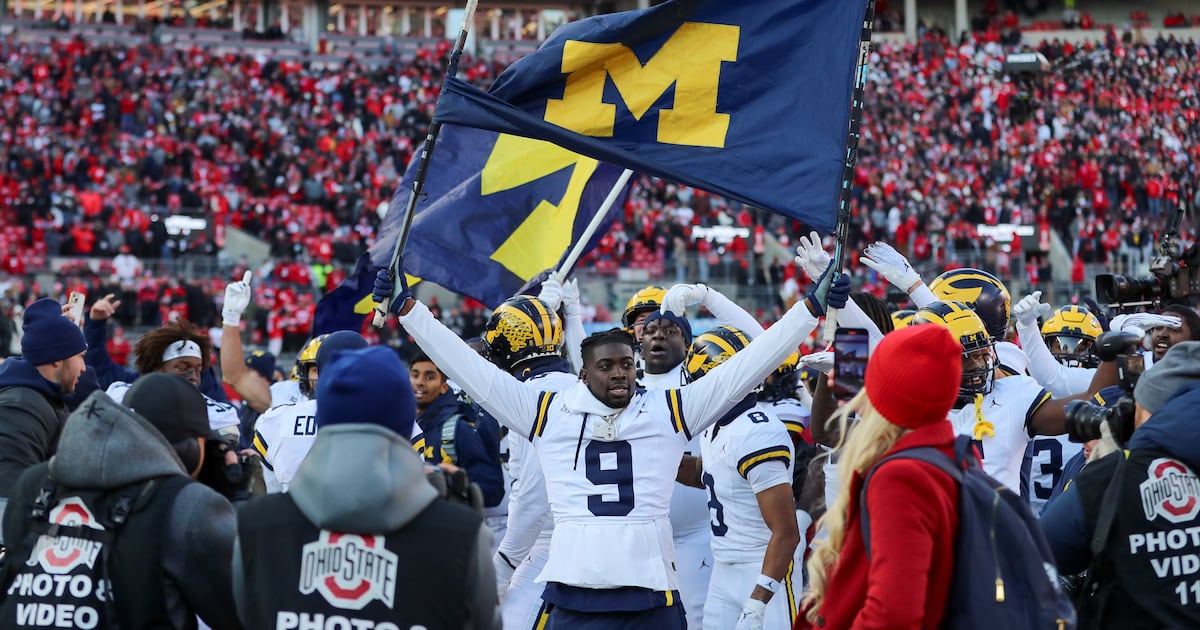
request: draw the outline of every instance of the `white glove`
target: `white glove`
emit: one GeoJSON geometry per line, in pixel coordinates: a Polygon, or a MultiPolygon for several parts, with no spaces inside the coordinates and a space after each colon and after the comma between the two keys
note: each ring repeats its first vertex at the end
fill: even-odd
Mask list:
{"type": "Polygon", "coordinates": [[[880,240],[864,248],[862,263],[880,274],[892,284],[906,293],[912,285],[921,281],[919,274],[914,270],[908,260],[890,245],[880,240]]]}
{"type": "Polygon", "coordinates": [[[709,288],[702,284],[676,284],[667,291],[660,307],[660,312],[665,313],[670,312],[683,317],[686,313],[686,307],[703,303],[708,294],[709,288]]]}
{"type": "Polygon", "coordinates": [[[239,327],[242,314],[248,306],[252,295],[250,285],[253,274],[247,269],[242,280],[228,284],[225,289],[222,311],[222,318],[224,326],[239,327]]]}
{"type": "Polygon", "coordinates": [[[797,255],[795,260],[810,278],[816,279],[821,276],[830,263],[831,257],[823,248],[820,236],[816,231],[812,231],[808,237],[801,236],[798,240],[799,245],[796,249],[797,255]]]}
{"type": "Polygon", "coordinates": [[[762,630],[764,623],[764,615],[767,603],[751,598],[744,605],[735,626],[735,630],[762,630]]]}
{"type": "Polygon", "coordinates": [[[799,362],[801,365],[815,369],[823,373],[827,374],[833,369],[834,361],[834,351],[819,351],[800,357],[799,362]]]}
{"type": "Polygon", "coordinates": [[[577,279],[572,279],[562,284],[562,300],[567,316],[575,315],[580,313],[580,294],[577,279]]]}
{"type": "Polygon", "coordinates": [[[1023,298],[1012,307],[1012,314],[1019,324],[1026,325],[1030,325],[1035,324],[1038,318],[1044,316],[1051,310],[1051,306],[1040,302],[1041,291],[1036,291],[1031,294],[1023,298]]]}
{"type": "Polygon", "coordinates": [[[498,599],[500,603],[504,603],[513,573],[516,571],[498,551],[492,555],[495,574],[496,574],[498,599]]]}
{"type": "Polygon", "coordinates": [[[1110,323],[1110,330],[1117,331],[1126,331],[1132,328],[1137,328],[1144,332],[1155,328],[1164,327],[1179,329],[1181,325],[1181,319],[1175,316],[1146,313],[1136,313],[1115,316],[1110,323]]]}
{"type": "Polygon", "coordinates": [[[540,292],[537,297],[551,311],[556,311],[563,300],[564,289],[562,283],[554,277],[550,277],[543,281],[540,292]]]}

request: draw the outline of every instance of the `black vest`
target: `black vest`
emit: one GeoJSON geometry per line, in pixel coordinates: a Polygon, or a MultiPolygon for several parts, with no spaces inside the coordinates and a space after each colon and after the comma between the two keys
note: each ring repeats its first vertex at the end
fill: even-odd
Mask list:
{"type": "MultiPolygon", "coordinates": [[[[1125,467],[1116,515],[1103,556],[1095,567],[1095,587],[1081,596],[1079,611],[1080,628],[1099,627],[1127,630],[1167,628],[1200,628],[1200,479],[1190,467],[1160,451],[1137,449],[1130,452],[1125,467]]],[[[1094,533],[1105,492],[1115,473],[1118,454],[1087,465],[1076,479],[1089,531],[1094,533]]]]}
{"type": "Polygon", "coordinates": [[[438,499],[401,529],[379,536],[345,534],[319,529],[306,519],[288,494],[273,494],[253,499],[243,506],[238,517],[239,540],[247,601],[243,621],[248,628],[274,628],[279,624],[303,627],[316,622],[323,627],[360,627],[392,630],[423,626],[429,630],[460,630],[469,625],[467,577],[476,556],[476,545],[481,518],[468,508],[438,499]]]}
{"type": "Polygon", "coordinates": [[[0,628],[54,627],[65,623],[67,627],[119,628],[125,630],[172,628],[165,600],[162,553],[163,534],[177,493],[192,480],[184,475],[170,475],[108,491],[76,490],[57,485],[44,515],[38,520],[32,515],[48,474],[48,462],[42,462],[23,474],[5,514],[10,518],[21,515],[11,539],[3,575],[3,602],[0,606],[0,628]],[[83,531],[87,538],[70,536],[73,531],[83,531]],[[127,508],[114,507],[125,499],[127,508]],[[125,522],[116,523],[118,511],[125,522]],[[35,521],[51,525],[40,527],[35,521]]]}

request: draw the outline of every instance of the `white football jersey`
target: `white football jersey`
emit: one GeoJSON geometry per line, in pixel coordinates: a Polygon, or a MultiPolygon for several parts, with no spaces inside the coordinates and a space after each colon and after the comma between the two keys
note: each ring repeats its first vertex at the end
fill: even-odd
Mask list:
{"type": "Polygon", "coordinates": [[[295,403],[273,407],[260,416],[255,424],[253,446],[264,462],[264,477],[268,492],[286,492],[299,466],[311,448],[317,434],[316,399],[306,399],[295,403]]]}
{"type": "Polygon", "coordinates": [[[662,591],[678,589],[668,511],[680,460],[687,442],[710,425],[741,400],[787,357],[791,348],[815,329],[817,321],[805,308],[792,309],[757,340],[709,373],[702,383],[664,391],[636,393],[630,403],[619,411],[607,407],[581,382],[560,393],[541,391],[535,383],[522,383],[479,356],[436,319],[423,304],[418,303],[399,320],[431,358],[471,394],[474,400],[513,431],[531,439],[542,467],[555,524],[547,564],[537,581],[598,589],[633,586],[662,591]]]}
{"type": "Polygon", "coordinates": [[[1062,476],[1065,463],[1082,450],[1083,445],[1069,440],[1067,434],[1057,436],[1037,436],[1029,445],[1026,459],[1027,475],[1023,475],[1026,485],[1024,493],[1035,515],[1039,514],[1062,476]]]}
{"type": "MultiPolygon", "coordinates": [[[[1026,446],[1031,439],[1027,427],[1031,418],[1051,396],[1032,377],[1017,375],[996,379],[992,392],[982,397],[981,408],[984,420],[992,424],[994,436],[986,436],[977,444],[982,452],[984,471],[1004,484],[1014,492],[1020,493],[1020,473],[1026,446]]],[[[950,417],[956,433],[974,437],[976,421],[976,409],[973,403],[950,412],[950,417]]]]}
{"type": "Polygon", "coordinates": [[[804,432],[810,423],[811,413],[809,409],[798,400],[794,398],[784,398],[777,401],[763,404],[769,407],[774,416],[781,420],[791,434],[798,436],[804,432]]]}
{"type": "MultiPolygon", "coordinates": [[[[677,483],[673,492],[669,514],[674,538],[678,538],[706,533],[708,528],[709,512],[707,493],[703,490],[677,483]]],[[[675,368],[660,374],[643,374],[640,384],[647,390],[660,391],[680,387],[683,383],[683,363],[675,368]]],[[[696,456],[700,454],[699,436],[695,436],[685,447],[685,453],[696,456]]]]}
{"type": "Polygon", "coordinates": [[[761,403],[750,407],[728,421],[722,421],[706,430],[701,437],[702,478],[709,494],[710,524],[713,535],[712,550],[716,561],[728,563],[762,562],[771,533],[762,516],[756,497],[757,493],[782,484],[791,485],[793,453],[787,427],[774,415],[772,403],[761,403]]]}
{"type": "MultiPolygon", "coordinates": [[[[214,400],[204,395],[211,429],[226,434],[231,433],[236,436],[240,420],[237,410],[233,405],[214,400]]],[[[105,393],[116,402],[123,404],[126,393],[132,385],[123,381],[115,381],[107,388],[105,393]]]]}
{"type": "Polygon", "coordinates": [[[271,397],[270,407],[274,407],[287,404],[294,404],[306,398],[301,392],[298,382],[290,380],[283,380],[271,384],[269,389],[271,397]]]}

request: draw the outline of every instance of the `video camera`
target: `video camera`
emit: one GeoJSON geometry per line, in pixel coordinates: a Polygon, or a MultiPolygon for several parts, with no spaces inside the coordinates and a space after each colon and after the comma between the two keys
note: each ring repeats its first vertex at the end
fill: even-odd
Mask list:
{"type": "Polygon", "coordinates": [[[1186,210],[1181,204],[1163,233],[1157,248],[1157,254],[1150,263],[1151,276],[1139,278],[1110,274],[1098,274],[1095,279],[1097,299],[1101,305],[1120,310],[1129,310],[1141,306],[1159,307],[1164,301],[1179,300],[1200,295],[1200,246],[1194,244],[1180,255],[1176,237],[1186,210]]]}
{"type": "Polygon", "coordinates": [[[1118,374],[1118,382],[1123,394],[1113,406],[1103,406],[1080,400],[1071,401],[1065,408],[1067,436],[1070,441],[1081,443],[1102,438],[1101,426],[1107,422],[1113,438],[1120,444],[1126,444],[1134,430],[1134,406],[1133,391],[1144,369],[1144,359],[1137,351],[1143,336],[1127,332],[1106,332],[1096,339],[1096,352],[1103,361],[1115,361],[1118,374]]]}

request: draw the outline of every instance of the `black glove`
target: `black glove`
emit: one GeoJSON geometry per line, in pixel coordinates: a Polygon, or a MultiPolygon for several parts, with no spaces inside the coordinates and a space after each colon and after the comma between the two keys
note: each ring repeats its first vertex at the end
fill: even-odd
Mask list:
{"type": "Polygon", "coordinates": [[[224,440],[210,439],[205,443],[205,454],[198,480],[233,502],[246,500],[250,498],[249,486],[251,477],[243,456],[238,454],[236,463],[226,463],[226,454],[230,451],[236,452],[236,448],[224,440]]]}
{"type": "Polygon", "coordinates": [[[1094,345],[1095,354],[1103,361],[1115,361],[1120,354],[1133,354],[1142,343],[1144,335],[1126,331],[1109,331],[1098,336],[1094,345]]]}

